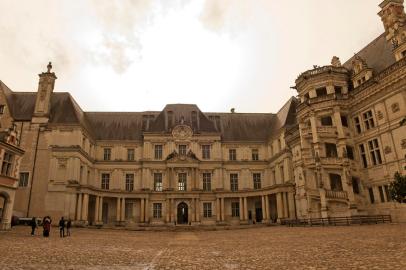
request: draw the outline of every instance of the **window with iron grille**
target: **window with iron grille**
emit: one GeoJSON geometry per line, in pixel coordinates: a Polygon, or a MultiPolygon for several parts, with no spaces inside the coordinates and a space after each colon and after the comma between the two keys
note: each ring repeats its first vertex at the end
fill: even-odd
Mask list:
{"type": "Polygon", "coordinates": [[[234,161],[237,159],[236,156],[236,149],[229,149],[229,160],[234,161]]]}
{"type": "Polygon", "coordinates": [[[133,161],[135,157],[135,150],[133,149],[127,149],[127,160],[129,161],[133,161]]]}
{"type": "Polygon", "coordinates": [[[239,202],[233,202],[232,201],[231,206],[232,217],[239,217],[240,215],[240,206],[239,202]]]}
{"type": "Polygon", "coordinates": [[[178,176],[178,190],[181,191],[186,191],[187,187],[186,185],[187,183],[187,174],[185,173],[179,173],[178,176]]]}
{"type": "Polygon", "coordinates": [[[261,174],[259,173],[253,173],[253,181],[254,189],[261,189],[261,174]]]}
{"type": "Polygon", "coordinates": [[[155,146],[154,151],[155,149],[154,154],[155,159],[160,160],[162,159],[162,145],[155,145],[154,148],[155,146]]]}
{"type": "Polygon", "coordinates": [[[212,203],[210,202],[206,203],[203,203],[203,215],[205,218],[209,218],[212,217],[212,203]]]}
{"type": "Polygon", "coordinates": [[[103,159],[107,161],[110,160],[111,160],[111,148],[104,148],[104,154],[103,159]]]}
{"type": "Polygon", "coordinates": [[[1,172],[2,175],[10,176],[11,172],[12,174],[13,158],[13,154],[9,153],[10,152],[5,152],[3,158],[3,160],[1,172]]]}
{"type": "Polygon", "coordinates": [[[154,173],[154,191],[156,191],[161,192],[163,189],[162,177],[162,173],[154,173]]]}
{"type": "Polygon", "coordinates": [[[380,152],[378,140],[376,139],[372,139],[374,140],[368,141],[368,144],[370,155],[373,165],[377,165],[382,164],[382,160],[380,152]]]}
{"type": "Polygon", "coordinates": [[[362,114],[363,117],[363,120],[365,127],[367,130],[375,127],[372,111],[370,110],[362,114]]]}
{"type": "Polygon", "coordinates": [[[210,145],[202,145],[202,158],[205,159],[210,159],[210,147],[211,149],[210,145]]]}
{"type": "Polygon", "coordinates": [[[134,190],[134,174],[126,174],[126,191],[130,191],[130,192],[134,190]]]}
{"type": "Polygon", "coordinates": [[[108,191],[109,187],[110,174],[106,173],[103,173],[102,175],[101,184],[101,188],[103,189],[107,189],[108,191]]]}
{"type": "Polygon", "coordinates": [[[153,218],[158,219],[162,218],[162,203],[153,203],[153,218]]]}
{"type": "Polygon", "coordinates": [[[230,187],[231,191],[238,191],[238,174],[233,173],[231,174],[230,175],[230,187]]]}
{"type": "Polygon", "coordinates": [[[206,191],[211,191],[211,173],[203,173],[203,190],[206,191]]]}
{"type": "Polygon", "coordinates": [[[254,161],[258,161],[259,159],[259,153],[258,149],[252,149],[252,160],[254,161]]]}
{"type": "Polygon", "coordinates": [[[29,174],[28,172],[21,172],[20,174],[19,183],[19,187],[26,187],[28,186],[29,174]]]}

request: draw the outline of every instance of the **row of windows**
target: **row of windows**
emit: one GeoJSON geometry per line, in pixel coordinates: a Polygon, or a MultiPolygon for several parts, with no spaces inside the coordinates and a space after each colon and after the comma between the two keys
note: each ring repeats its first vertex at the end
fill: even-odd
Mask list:
{"type": "MultiPolygon", "coordinates": [[[[325,143],[326,157],[338,157],[337,148],[336,144],[332,143],[325,143]]],[[[350,159],[354,160],[354,154],[353,147],[346,145],[344,156],[350,159]]]]}
{"type": "MultiPolygon", "coordinates": [[[[104,148],[103,159],[103,160],[107,161],[111,160],[111,148],[104,148]]],[[[135,159],[135,150],[133,149],[127,149],[127,160],[130,161],[134,161],[135,159]]]]}
{"type": "MultiPolygon", "coordinates": [[[[153,203],[153,218],[158,219],[162,218],[162,203],[153,203]]],[[[203,217],[208,218],[212,217],[212,203],[210,202],[204,202],[203,205],[203,217]]]]}
{"type": "MultiPolygon", "coordinates": [[[[380,201],[380,202],[384,202],[387,201],[387,202],[391,201],[391,195],[390,197],[389,186],[387,185],[383,185],[385,186],[378,186],[380,201]],[[385,194],[386,196],[386,201],[385,198],[385,194]]],[[[373,189],[372,187],[368,188],[368,190],[371,204],[376,202],[374,194],[373,189]]]]}
{"type": "Polygon", "coordinates": [[[358,116],[354,117],[354,122],[355,128],[358,134],[360,134],[363,130],[367,130],[371,129],[375,127],[375,123],[373,115],[371,110],[369,110],[361,114],[362,119],[358,116]]]}
{"type": "MultiPolygon", "coordinates": [[[[333,121],[331,116],[323,116],[325,117],[321,117],[320,120],[322,126],[333,126],[333,121]]],[[[341,118],[341,122],[342,126],[347,127],[348,127],[348,123],[347,116],[341,115],[340,118],[341,118]]]]}
{"type": "Polygon", "coordinates": [[[372,165],[377,165],[382,164],[382,157],[380,151],[379,144],[377,139],[374,139],[369,141],[365,144],[360,144],[359,147],[362,163],[364,168],[367,168],[370,162],[372,161],[372,165]],[[367,156],[367,155],[369,152],[369,162],[367,156]]]}
{"type": "MultiPolygon", "coordinates": [[[[163,178],[162,173],[154,173],[154,191],[160,192],[163,191],[163,178]]],[[[187,173],[178,173],[178,191],[187,191],[187,173]]],[[[203,191],[212,191],[212,186],[211,184],[212,180],[212,173],[203,173],[203,191]]],[[[134,191],[134,174],[126,174],[125,179],[125,187],[126,191],[134,191]]],[[[238,191],[238,174],[234,173],[230,173],[230,187],[231,191],[238,191]]],[[[102,173],[101,178],[101,188],[109,190],[110,178],[110,173],[102,173]]],[[[261,173],[252,173],[253,181],[253,185],[254,189],[261,189],[261,173]]],[[[26,182],[28,182],[28,173],[26,182]]]]}

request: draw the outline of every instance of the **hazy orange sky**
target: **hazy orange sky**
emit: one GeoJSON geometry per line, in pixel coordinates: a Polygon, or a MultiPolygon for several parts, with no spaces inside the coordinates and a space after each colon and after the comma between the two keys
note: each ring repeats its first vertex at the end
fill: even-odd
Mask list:
{"type": "Polygon", "coordinates": [[[161,110],[167,103],[195,103],[204,111],[227,111],[234,106],[237,112],[276,112],[296,92],[290,89],[298,74],[316,65],[328,65],[333,55],[340,57],[342,63],[384,31],[378,13],[380,0],[298,0],[294,1],[268,0],[105,0],[64,1],[46,0],[26,1],[0,0],[0,79],[14,91],[37,91],[38,73],[45,71],[48,61],[52,61],[58,79],[55,87],[56,91],[68,91],[85,111],[130,111],[161,110]]]}

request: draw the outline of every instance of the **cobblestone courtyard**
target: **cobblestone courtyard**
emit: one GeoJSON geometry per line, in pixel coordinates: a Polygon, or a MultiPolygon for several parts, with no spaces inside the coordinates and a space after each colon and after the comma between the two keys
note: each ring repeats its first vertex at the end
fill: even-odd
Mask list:
{"type": "Polygon", "coordinates": [[[59,239],[57,229],[53,228],[50,238],[46,239],[40,236],[30,236],[30,227],[16,227],[10,232],[0,232],[0,269],[147,269],[406,269],[406,224],[396,225],[384,225],[355,226],[347,227],[320,227],[304,228],[266,227],[234,230],[169,232],[135,231],[84,229],[74,229],[71,237],[59,239]]]}

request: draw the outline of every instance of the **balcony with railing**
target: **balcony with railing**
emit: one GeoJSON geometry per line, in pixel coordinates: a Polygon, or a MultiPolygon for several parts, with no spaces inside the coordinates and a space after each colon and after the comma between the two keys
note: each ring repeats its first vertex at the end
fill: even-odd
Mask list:
{"type": "Polygon", "coordinates": [[[326,198],[330,199],[334,199],[347,200],[348,198],[347,192],[343,191],[336,191],[330,190],[326,190],[326,198]]]}

